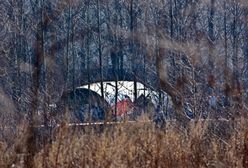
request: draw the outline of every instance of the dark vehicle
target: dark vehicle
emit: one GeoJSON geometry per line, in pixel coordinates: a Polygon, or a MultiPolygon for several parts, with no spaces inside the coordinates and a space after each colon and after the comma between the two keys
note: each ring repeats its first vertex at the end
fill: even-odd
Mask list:
{"type": "Polygon", "coordinates": [[[98,93],[88,89],[82,88],[78,88],[68,93],[64,93],[61,99],[61,104],[64,109],[68,109],[70,115],[70,120],[73,122],[85,122],[94,121],[92,122],[98,121],[102,121],[106,119],[107,113],[109,111],[110,107],[107,101],[101,97],[98,93]]]}

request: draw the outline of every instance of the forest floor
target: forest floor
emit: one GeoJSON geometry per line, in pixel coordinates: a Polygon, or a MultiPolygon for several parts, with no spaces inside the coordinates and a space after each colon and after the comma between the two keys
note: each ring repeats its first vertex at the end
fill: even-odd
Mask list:
{"type": "MultiPolygon", "coordinates": [[[[187,126],[182,126],[177,122],[168,122],[161,128],[157,128],[155,124],[147,122],[128,123],[124,123],[112,126],[102,127],[96,126],[81,128],[83,127],[76,127],[72,128],[66,124],[62,124],[57,130],[52,133],[53,135],[49,143],[36,142],[41,144],[34,157],[34,167],[163,167],[167,168],[176,167],[219,167],[247,167],[248,161],[248,129],[246,119],[242,119],[227,121],[214,122],[206,120],[197,120],[189,122],[187,126]]],[[[0,167],[23,167],[24,159],[26,155],[25,142],[25,132],[21,132],[13,139],[12,137],[13,144],[7,139],[0,141],[0,167]]]]}

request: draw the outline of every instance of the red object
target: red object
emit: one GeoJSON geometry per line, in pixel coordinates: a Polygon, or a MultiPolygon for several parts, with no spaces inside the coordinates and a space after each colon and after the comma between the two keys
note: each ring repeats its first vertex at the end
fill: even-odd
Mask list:
{"type": "MultiPolygon", "coordinates": [[[[116,115],[118,116],[122,116],[128,113],[134,106],[133,102],[129,99],[125,99],[123,100],[122,100],[118,102],[117,101],[116,108],[117,110],[116,115]]],[[[115,113],[115,106],[116,105],[112,106],[113,113],[115,113]]]]}

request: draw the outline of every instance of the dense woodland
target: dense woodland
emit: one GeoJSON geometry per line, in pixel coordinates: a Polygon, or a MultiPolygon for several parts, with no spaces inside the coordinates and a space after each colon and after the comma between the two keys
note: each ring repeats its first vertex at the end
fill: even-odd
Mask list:
{"type": "MultiPolygon", "coordinates": [[[[247,3],[243,1],[217,1],[213,0],[201,1],[170,0],[166,1],[139,1],[135,0],[123,1],[45,1],[5,1],[1,2],[1,84],[2,106],[1,111],[2,115],[31,113],[40,109],[41,113],[46,113],[50,110],[48,105],[58,102],[66,90],[73,90],[81,85],[75,81],[83,80],[87,83],[93,83],[95,75],[91,72],[97,71],[102,76],[106,67],[113,67],[113,69],[127,69],[137,75],[137,67],[143,62],[144,75],[150,71],[160,79],[159,90],[169,94],[176,105],[184,104],[181,101],[188,101],[194,108],[201,102],[201,106],[205,109],[204,104],[212,91],[220,97],[225,96],[228,101],[245,101],[247,86],[246,70],[247,64],[247,3]],[[181,100],[188,98],[191,100],[181,100]]],[[[104,98],[103,79],[101,77],[101,94],[104,98]]],[[[133,80],[135,88],[136,79],[134,74],[133,80]]]]}
{"type": "MultiPolygon", "coordinates": [[[[51,105],[60,103],[68,105],[66,94],[75,94],[75,90],[82,85],[88,85],[90,90],[90,83],[99,82],[101,91],[100,95],[104,100],[105,94],[103,84],[110,79],[115,82],[116,103],[118,93],[117,82],[126,78],[121,79],[119,73],[128,72],[132,74],[128,80],[133,81],[134,93],[134,101],[138,99],[137,90],[137,82],[143,83],[145,87],[156,92],[159,96],[158,111],[164,111],[165,102],[163,96],[168,95],[172,105],[170,110],[177,115],[185,115],[185,105],[189,106],[192,113],[200,119],[204,114],[208,118],[211,112],[212,117],[229,119],[233,120],[242,116],[246,116],[247,111],[248,75],[248,2],[244,0],[51,0],[1,0],[0,5],[0,102],[1,139],[8,139],[5,131],[6,127],[11,127],[12,133],[16,131],[16,126],[22,122],[29,123],[29,132],[33,132],[37,123],[47,125],[52,115],[66,116],[69,107],[63,106],[55,110],[51,105]],[[209,102],[214,97],[217,103],[216,107],[210,107],[209,102]],[[113,77],[106,77],[109,71],[113,72],[113,77]],[[140,73],[144,76],[139,81],[140,73]],[[158,84],[152,84],[156,79],[158,84]]],[[[74,109],[75,99],[69,110],[74,109]]],[[[31,153],[35,151],[33,147],[27,152],[31,153]]],[[[32,138],[27,143],[33,142],[32,138]]]]}

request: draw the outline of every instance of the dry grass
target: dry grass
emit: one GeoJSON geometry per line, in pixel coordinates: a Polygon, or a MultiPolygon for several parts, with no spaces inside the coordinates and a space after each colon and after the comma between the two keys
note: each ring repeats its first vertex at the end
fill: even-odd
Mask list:
{"type": "MultiPolygon", "coordinates": [[[[127,167],[217,167],[247,167],[248,145],[248,131],[245,119],[230,123],[220,123],[220,125],[227,124],[231,127],[223,131],[230,132],[229,136],[225,134],[221,134],[223,130],[218,134],[216,122],[201,121],[188,123],[187,128],[183,128],[177,123],[167,123],[163,129],[156,128],[154,124],[141,122],[137,123],[125,123],[113,126],[107,126],[102,129],[90,127],[86,128],[75,128],[67,127],[65,124],[58,129],[54,135],[52,142],[42,146],[35,156],[35,167],[127,167]]],[[[23,140],[26,135],[24,134],[19,138],[17,138],[15,144],[9,144],[3,141],[0,144],[0,167],[22,167],[23,162],[25,155],[25,149],[22,149],[23,140]]]]}

